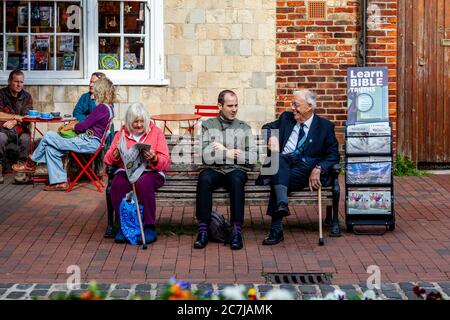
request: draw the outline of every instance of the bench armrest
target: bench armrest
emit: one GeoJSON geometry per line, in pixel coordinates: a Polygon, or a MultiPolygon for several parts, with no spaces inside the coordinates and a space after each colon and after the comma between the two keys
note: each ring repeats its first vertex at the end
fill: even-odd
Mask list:
{"type": "Polygon", "coordinates": [[[333,165],[329,170],[328,173],[331,175],[338,176],[340,173],[341,169],[339,164],[337,164],[333,165]]]}

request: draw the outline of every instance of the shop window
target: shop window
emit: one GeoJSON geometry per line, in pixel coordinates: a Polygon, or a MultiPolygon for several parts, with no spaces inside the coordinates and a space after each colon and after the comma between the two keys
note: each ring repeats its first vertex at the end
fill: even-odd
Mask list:
{"type": "Polygon", "coordinates": [[[111,79],[124,84],[147,83],[164,84],[163,35],[163,0],[148,1],[138,0],[123,1],[119,0],[97,1],[76,0],[42,1],[17,1],[7,0],[0,3],[0,79],[4,82],[11,70],[22,69],[26,74],[27,83],[44,84],[70,84],[87,83],[92,72],[100,70],[106,73],[111,79]]]}

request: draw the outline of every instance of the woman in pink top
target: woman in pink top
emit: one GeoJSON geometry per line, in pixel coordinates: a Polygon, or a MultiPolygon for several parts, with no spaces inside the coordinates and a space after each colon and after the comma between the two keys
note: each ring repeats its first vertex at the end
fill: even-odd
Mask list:
{"type": "MultiPolygon", "coordinates": [[[[119,150],[120,145],[126,143],[127,150],[137,143],[151,144],[151,150],[141,150],[141,156],[147,163],[145,170],[135,183],[138,200],[140,204],[144,207],[143,214],[145,219],[143,219],[146,242],[150,243],[156,240],[155,222],[156,218],[156,202],[155,191],[165,183],[164,171],[170,166],[170,160],[168,148],[163,132],[151,122],[149,114],[141,103],[135,103],[130,106],[126,113],[125,120],[125,124],[115,136],[111,145],[104,158],[105,164],[109,166],[113,165],[119,167],[114,176],[110,190],[111,198],[117,221],[119,221],[119,210],[121,201],[132,188],[132,186],[126,174],[119,150]]],[[[114,240],[119,243],[127,242],[120,229],[114,240]]]]}

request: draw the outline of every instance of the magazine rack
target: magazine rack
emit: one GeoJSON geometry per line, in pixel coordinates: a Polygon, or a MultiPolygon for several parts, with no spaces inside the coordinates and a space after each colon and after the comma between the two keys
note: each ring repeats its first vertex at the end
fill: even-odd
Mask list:
{"type": "Polygon", "coordinates": [[[347,231],[362,234],[353,227],[372,225],[385,226],[385,230],[381,234],[395,229],[395,218],[393,188],[393,166],[392,143],[392,124],[388,121],[378,123],[363,123],[355,125],[347,125],[345,130],[345,214],[347,231]]]}

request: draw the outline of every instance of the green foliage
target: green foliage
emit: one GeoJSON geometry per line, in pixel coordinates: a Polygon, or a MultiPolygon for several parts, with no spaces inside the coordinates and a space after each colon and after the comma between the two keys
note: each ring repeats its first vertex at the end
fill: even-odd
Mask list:
{"type": "Polygon", "coordinates": [[[400,154],[397,154],[396,159],[394,165],[394,175],[397,176],[422,176],[426,173],[420,170],[419,170],[411,160],[405,156],[400,154]]]}

